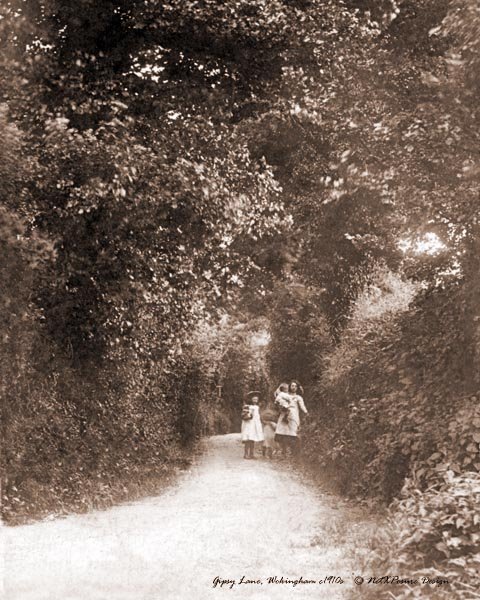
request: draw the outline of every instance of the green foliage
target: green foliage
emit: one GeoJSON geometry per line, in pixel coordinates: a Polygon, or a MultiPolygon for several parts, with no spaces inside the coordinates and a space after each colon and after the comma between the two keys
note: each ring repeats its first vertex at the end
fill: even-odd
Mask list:
{"type": "Polygon", "coordinates": [[[0,68],[2,145],[0,149],[1,317],[1,388],[6,431],[4,512],[7,518],[90,507],[92,495],[101,503],[140,492],[143,483],[181,463],[198,436],[237,427],[241,402],[250,386],[268,395],[270,380],[293,376],[306,383],[311,419],[303,426],[305,456],[330,474],[345,493],[392,501],[409,477],[415,484],[398,509],[422,535],[413,541],[401,536],[402,555],[426,556],[431,542],[436,551],[426,562],[470,567],[477,500],[462,495],[462,522],[449,523],[455,490],[472,491],[479,466],[479,343],[478,102],[478,8],[473,0],[368,1],[334,1],[122,2],[111,0],[5,2],[0,12],[0,68]],[[444,251],[430,255],[413,250],[432,232],[444,245],[444,251]],[[252,340],[267,330],[271,338],[269,354],[252,340]]]}
{"type": "MultiPolygon", "coordinates": [[[[364,568],[373,573],[394,573],[421,581],[425,578],[450,581],[448,585],[425,584],[416,586],[402,586],[395,596],[402,599],[425,598],[473,598],[480,582],[478,577],[480,529],[480,479],[478,473],[463,475],[454,475],[452,471],[448,471],[440,487],[430,488],[423,491],[417,488],[411,480],[406,481],[401,498],[390,507],[386,528],[376,533],[371,541],[372,549],[364,568]]],[[[388,592],[384,589],[373,593],[367,597],[388,598],[388,592]]]]}
{"type": "MultiPolygon", "coordinates": [[[[470,364],[465,357],[476,353],[474,342],[465,330],[466,281],[443,281],[443,287],[421,289],[416,285],[384,272],[358,299],[339,343],[324,359],[323,377],[315,392],[321,401],[304,430],[304,455],[344,493],[390,504],[388,524],[371,541],[372,550],[362,568],[365,573],[376,575],[388,573],[410,578],[449,579],[450,586],[426,585],[398,587],[395,592],[400,598],[447,597],[471,598],[478,579],[480,436],[479,394],[471,391],[470,364]]],[[[388,598],[392,588],[385,586],[370,586],[364,592],[366,597],[388,598]]]]}
{"type": "MultiPolygon", "coordinates": [[[[326,367],[317,394],[322,400],[318,420],[312,422],[306,436],[307,454],[332,471],[346,492],[381,497],[389,501],[399,492],[405,477],[413,469],[417,474],[419,485],[430,485],[440,477],[443,470],[452,469],[459,473],[467,469],[477,470],[478,459],[469,454],[479,449],[471,446],[477,433],[475,411],[476,396],[465,396],[464,359],[465,341],[462,329],[462,289],[457,285],[450,286],[443,292],[420,294],[407,310],[405,302],[413,287],[406,282],[393,296],[392,287],[383,291],[383,298],[370,299],[369,315],[365,316],[365,309],[356,313],[340,344],[325,360],[326,367]],[[469,424],[457,422],[461,415],[469,415],[469,424]],[[447,347],[444,342],[445,336],[451,341],[447,347]],[[318,426],[327,421],[331,427],[318,426]]],[[[398,287],[402,281],[394,279],[398,287]]]]}
{"type": "Polygon", "coordinates": [[[272,292],[271,305],[272,317],[269,329],[272,340],[268,347],[268,358],[270,370],[270,376],[277,385],[281,381],[292,379],[298,379],[308,390],[319,378],[322,366],[319,362],[319,357],[323,356],[330,349],[332,342],[327,321],[321,311],[321,302],[322,294],[309,289],[304,285],[292,281],[282,286],[278,285],[272,292]]]}
{"type": "MultiPolygon", "coordinates": [[[[231,428],[227,409],[216,405],[215,385],[223,381],[221,358],[214,345],[229,346],[222,331],[215,329],[226,308],[231,308],[242,289],[250,290],[260,268],[255,261],[256,251],[267,255],[270,241],[285,225],[279,186],[266,162],[253,156],[230,120],[212,120],[213,109],[196,111],[196,83],[189,78],[178,51],[169,54],[171,76],[181,92],[177,101],[166,101],[164,92],[152,96],[152,81],[139,77],[135,62],[158,45],[158,37],[181,27],[182,4],[169,6],[179,14],[170,23],[167,8],[136,2],[128,8],[115,2],[84,2],[82,12],[73,2],[8,3],[2,10],[1,28],[16,33],[5,37],[5,53],[0,62],[2,97],[9,105],[0,114],[5,143],[0,151],[1,179],[2,280],[13,285],[2,290],[1,303],[7,307],[1,333],[8,343],[2,356],[2,391],[6,429],[4,513],[7,519],[90,506],[92,493],[101,498],[125,497],[131,483],[137,491],[155,472],[173,468],[200,435],[231,428]],[[159,31],[140,31],[154,15],[159,31]],[[212,342],[201,328],[202,321],[212,323],[212,342]]],[[[183,38],[186,52],[192,39],[183,38]]]]}

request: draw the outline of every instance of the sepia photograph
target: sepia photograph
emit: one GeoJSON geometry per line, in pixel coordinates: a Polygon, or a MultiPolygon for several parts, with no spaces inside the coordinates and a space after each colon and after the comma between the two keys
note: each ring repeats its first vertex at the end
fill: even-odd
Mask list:
{"type": "Polygon", "coordinates": [[[0,0],[0,497],[0,599],[13,600],[477,600],[480,592],[480,0],[0,0]]]}

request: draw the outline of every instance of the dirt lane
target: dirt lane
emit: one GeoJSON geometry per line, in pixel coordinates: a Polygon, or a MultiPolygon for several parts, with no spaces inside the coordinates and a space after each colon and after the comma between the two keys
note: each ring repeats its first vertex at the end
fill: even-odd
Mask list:
{"type": "Polygon", "coordinates": [[[243,460],[239,435],[211,437],[204,455],[180,480],[176,487],[159,496],[106,510],[13,528],[2,528],[6,543],[4,596],[6,600],[112,600],[255,599],[343,599],[352,583],[351,530],[358,527],[344,505],[333,496],[322,494],[303,481],[281,463],[243,460]],[[345,580],[344,584],[300,584],[296,586],[266,583],[269,576],[318,580],[328,575],[340,575],[345,580]],[[237,581],[236,585],[213,588],[213,579],[218,577],[237,581]],[[262,579],[263,585],[239,584],[242,575],[249,579],[262,579]]]}

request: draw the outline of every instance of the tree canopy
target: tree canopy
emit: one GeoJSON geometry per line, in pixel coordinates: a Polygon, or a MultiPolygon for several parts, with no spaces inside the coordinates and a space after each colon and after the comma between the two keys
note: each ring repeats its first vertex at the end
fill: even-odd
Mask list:
{"type": "MultiPolygon", "coordinates": [[[[392,501],[406,482],[429,507],[431,489],[441,489],[446,504],[460,478],[479,472],[480,241],[479,218],[479,9],[475,0],[117,0],[11,0],[0,6],[0,122],[4,136],[0,151],[1,307],[1,388],[8,441],[5,453],[5,516],[13,521],[22,515],[89,506],[88,493],[105,503],[139,492],[154,474],[181,462],[199,435],[234,429],[247,387],[259,387],[265,400],[283,377],[301,378],[311,416],[304,456],[330,474],[344,492],[392,501]]],[[[468,504],[458,536],[452,532],[443,506],[437,527],[439,560],[453,561],[469,554],[478,525],[468,504]]],[[[413,504],[405,504],[409,524],[413,504]]],[[[458,490],[474,485],[461,480],[458,490]]]]}

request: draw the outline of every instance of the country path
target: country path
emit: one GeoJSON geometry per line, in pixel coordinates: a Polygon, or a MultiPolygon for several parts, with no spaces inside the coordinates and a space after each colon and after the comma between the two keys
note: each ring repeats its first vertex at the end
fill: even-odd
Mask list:
{"type": "Polygon", "coordinates": [[[176,485],[158,496],[100,511],[22,526],[2,528],[5,546],[4,563],[4,600],[167,600],[302,599],[342,600],[353,585],[355,540],[361,539],[365,523],[357,522],[346,504],[334,496],[320,492],[281,462],[243,460],[239,434],[211,437],[203,455],[179,480],[176,485]],[[267,577],[318,580],[329,575],[344,577],[345,584],[268,584],[267,577]],[[228,585],[212,587],[216,576],[238,582],[232,588],[228,585]],[[239,584],[242,574],[247,579],[261,579],[264,584],[239,584]]]}

